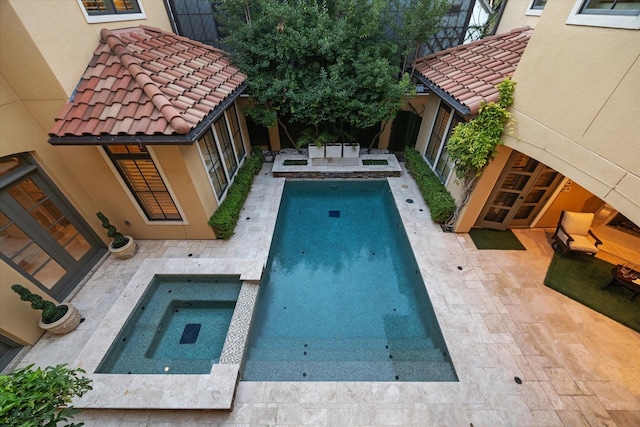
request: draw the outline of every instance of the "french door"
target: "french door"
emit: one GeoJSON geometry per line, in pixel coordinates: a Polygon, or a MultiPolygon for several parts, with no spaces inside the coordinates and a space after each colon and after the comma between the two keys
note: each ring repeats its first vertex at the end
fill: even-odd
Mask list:
{"type": "MultiPolygon", "coordinates": [[[[9,173],[1,177],[0,184],[0,255],[3,260],[30,280],[36,283],[47,293],[58,300],[63,300],[105,252],[104,244],[63,197],[51,185],[36,165],[24,163],[24,159],[16,157],[10,160],[18,164],[9,173]]],[[[8,162],[6,158],[2,162],[5,166],[8,162]]]]}
{"type": "Polygon", "coordinates": [[[533,221],[562,180],[563,176],[559,173],[543,164],[523,154],[514,151],[506,165],[477,221],[476,225],[480,227],[502,230],[509,228],[527,227],[531,225],[533,221]]]}

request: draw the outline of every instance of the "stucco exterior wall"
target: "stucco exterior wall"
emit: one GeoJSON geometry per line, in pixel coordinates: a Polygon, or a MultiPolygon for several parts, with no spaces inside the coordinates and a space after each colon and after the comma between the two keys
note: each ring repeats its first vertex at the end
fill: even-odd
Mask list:
{"type": "Polygon", "coordinates": [[[9,287],[14,284],[19,284],[30,290],[33,293],[38,294],[46,299],[50,299],[44,294],[33,284],[27,280],[4,262],[0,260],[0,334],[4,335],[16,342],[23,345],[32,345],[41,337],[44,331],[37,325],[42,313],[40,310],[34,310],[30,308],[30,303],[21,301],[19,296],[9,287]]]}
{"type": "Polygon", "coordinates": [[[18,19],[27,30],[33,42],[38,48],[48,66],[56,77],[66,94],[70,96],[85,68],[100,38],[99,32],[103,28],[113,29],[137,26],[141,24],[158,27],[164,30],[172,31],[164,4],[162,0],[139,0],[146,15],[146,19],[127,21],[120,21],[89,24],[85,18],[80,5],[76,0],[8,0],[18,19]]]}
{"type": "Polygon", "coordinates": [[[532,15],[529,9],[532,0],[507,0],[507,4],[500,20],[496,33],[497,34],[508,32],[513,29],[528,26],[532,28],[536,28],[539,15],[532,15]]]}
{"type": "Polygon", "coordinates": [[[546,164],[574,181],[621,212],[634,222],[640,223],[640,87],[640,31],[570,25],[565,25],[574,1],[548,2],[513,78],[517,82],[512,110],[516,122],[514,136],[504,136],[505,144],[546,164]]]}

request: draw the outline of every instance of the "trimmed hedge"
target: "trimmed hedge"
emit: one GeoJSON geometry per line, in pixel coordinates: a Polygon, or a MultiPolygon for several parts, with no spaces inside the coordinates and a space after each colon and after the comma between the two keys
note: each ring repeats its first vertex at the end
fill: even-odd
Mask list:
{"type": "Polygon", "coordinates": [[[429,208],[431,215],[432,221],[443,224],[454,214],[456,207],[455,201],[449,192],[431,169],[422,156],[414,148],[406,147],[404,152],[407,168],[417,184],[422,195],[429,208]]]}
{"type": "Polygon", "coordinates": [[[240,215],[240,212],[251,189],[254,177],[258,174],[262,167],[263,157],[261,150],[254,148],[252,156],[246,159],[228,190],[225,199],[210,218],[208,223],[212,228],[217,238],[227,240],[232,237],[240,215]]]}

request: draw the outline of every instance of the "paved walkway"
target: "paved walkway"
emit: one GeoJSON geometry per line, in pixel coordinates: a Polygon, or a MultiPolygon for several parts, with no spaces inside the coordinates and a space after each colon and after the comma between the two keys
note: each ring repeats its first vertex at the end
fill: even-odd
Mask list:
{"type": "MultiPolygon", "coordinates": [[[[552,254],[544,230],[515,231],[527,251],[478,251],[466,234],[443,233],[431,220],[414,182],[404,172],[400,178],[388,178],[459,377],[459,383],[353,383],[239,382],[233,412],[204,410],[84,410],[74,418],[88,426],[332,425],[337,426],[391,425],[440,426],[640,426],[640,335],[543,286],[542,282],[552,254]],[[513,379],[517,376],[523,380],[519,386],[513,379]]],[[[125,262],[107,258],[72,299],[87,318],[77,331],[62,337],[45,336],[22,360],[21,366],[33,362],[44,365],[72,362],[89,341],[101,321],[144,261],[151,258],[175,259],[206,258],[221,262],[242,259],[265,264],[284,180],[271,177],[268,164],[264,167],[244,208],[236,236],[229,241],[142,241],[139,255],[125,262]]]]}

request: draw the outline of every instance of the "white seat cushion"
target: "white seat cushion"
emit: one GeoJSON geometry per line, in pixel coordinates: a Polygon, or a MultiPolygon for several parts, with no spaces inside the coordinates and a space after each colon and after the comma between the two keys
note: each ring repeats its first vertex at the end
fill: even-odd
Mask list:
{"type": "Polygon", "coordinates": [[[584,236],[573,235],[571,236],[574,240],[569,242],[569,247],[571,250],[578,251],[593,253],[597,253],[599,250],[592,241],[584,236]]]}
{"type": "Polygon", "coordinates": [[[588,213],[565,212],[564,217],[563,215],[562,225],[568,234],[575,238],[574,234],[575,235],[579,235],[586,236],[590,228],[594,218],[594,213],[588,213]]]}

